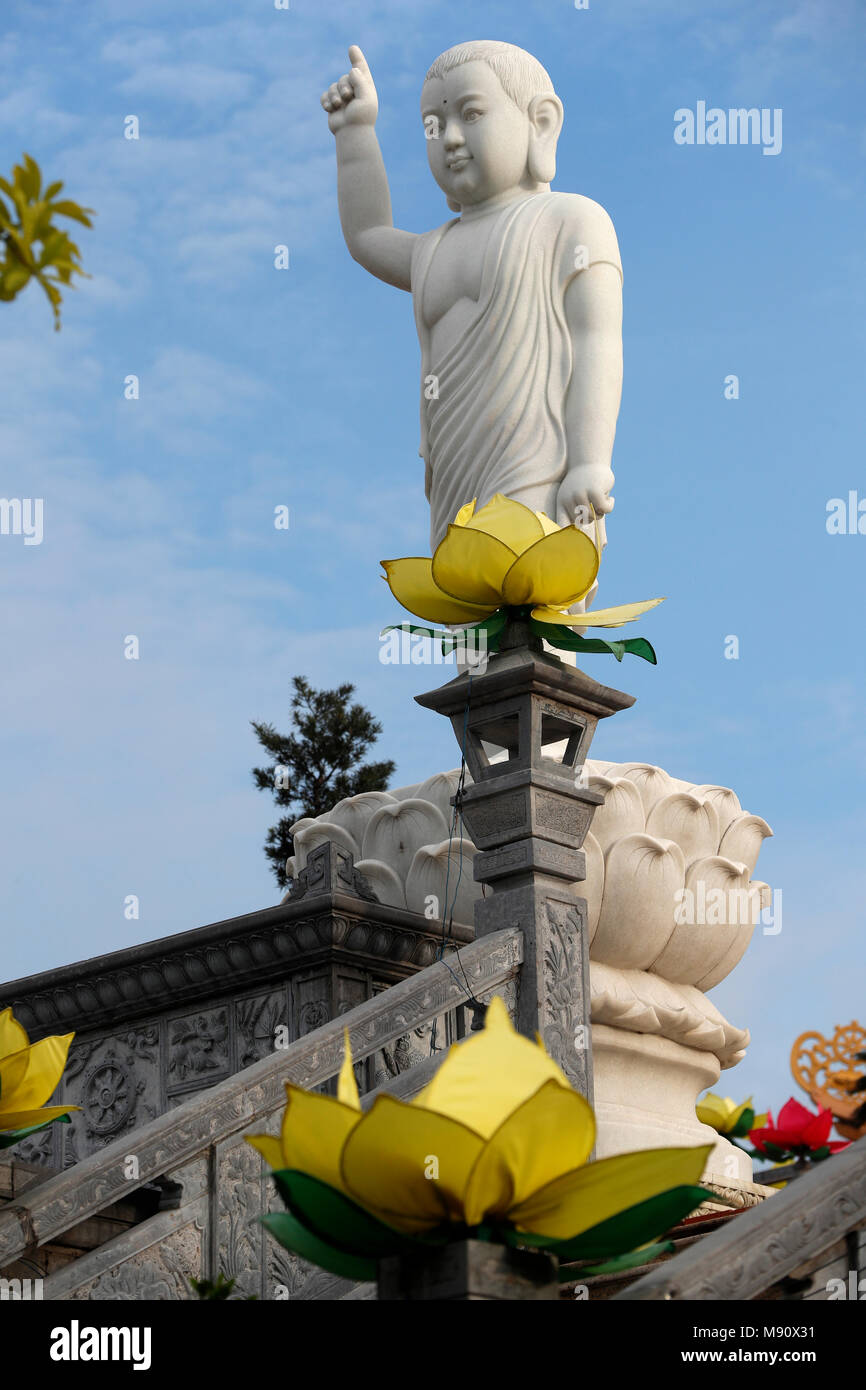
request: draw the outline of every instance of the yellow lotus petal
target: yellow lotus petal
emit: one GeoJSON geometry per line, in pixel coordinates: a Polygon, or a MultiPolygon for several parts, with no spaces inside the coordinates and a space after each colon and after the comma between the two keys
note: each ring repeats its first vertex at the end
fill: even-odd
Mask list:
{"type": "Polygon", "coordinates": [[[547,535],[561,529],[556,522],[545,513],[541,511],[536,511],[536,515],[542,527],[543,533],[547,535]]]}
{"type": "Polygon", "coordinates": [[[45,1106],[29,1109],[24,1109],[0,1113],[0,1133],[26,1128],[36,1125],[40,1125],[66,1114],[81,1109],[78,1105],[66,1104],[68,1105],[45,1106]]]}
{"type": "Polygon", "coordinates": [[[454,524],[460,526],[465,526],[474,513],[477,498],[474,499],[460,508],[454,520],[454,524]]]}
{"type": "Polygon", "coordinates": [[[442,592],[433,581],[431,570],[432,562],[429,557],[412,557],[381,562],[386,572],[385,577],[394,596],[409,612],[428,621],[456,624],[472,623],[481,620],[495,610],[497,604],[482,606],[463,603],[442,592]]]}
{"type": "Polygon", "coordinates": [[[727,1127],[734,1105],[731,1100],[709,1092],[696,1104],[696,1112],[699,1120],[720,1132],[727,1127]]]}
{"type": "Polygon", "coordinates": [[[388,1224],[409,1232],[428,1230],[448,1220],[463,1220],[463,1197],[469,1175],[483,1147],[483,1139],[469,1127],[447,1117],[402,1102],[387,1095],[381,1095],[349,1135],[342,1152],[341,1183],[345,1192],[388,1224]]]}
{"type": "Polygon", "coordinates": [[[596,1129],[593,1111],[583,1096],[550,1079],[508,1117],[487,1142],[472,1172],[465,1195],[466,1222],[470,1225],[478,1224],[487,1216],[503,1216],[549,1183],[585,1163],[594,1145],[596,1129]]]}
{"type": "Polygon", "coordinates": [[[664,601],[663,597],[598,610],[591,610],[585,613],[564,613],[548,606],[534,608],[531,616],[543,622],[569,626],[590,627],[595,626],[611,628],[618,627],[630,622],[664,601]]]}
{"type": "Polygon", "coordinates": [[[344,1058],[338,1080],[337,1097],[339,1102],[356,1110],[360,1111],[360,1099],[352,1059],[349,1031],[345,1028],[344,1032],[345,1044],[344,1058]]]}
{"type": "Polygon", "coordinates": [[[484,606],[488,612],[498,607],[502,600],[502,581],[516,558],[515,552],[502,541],[487,533],[467,526],[449,525],[445,538],[439,544],[432,559],[432,580],[438,588],[464,604],[484,606]]]}
{"type": "Polygon", "coordinates": [[[769,1112],[763,1112],[765,1113],[755,1115],[755,1119],[752,1128],[759,1129],[766,1126],[769,1116],[769,1112]]]}
{"type": "Polygon", "coordinates": [[[8,1007],[0,1012],[0,1057],[17,1052],[29,1046],[29,1038],[25,1029],[14,1017],[11,1007],[8,1007]]]}
{"type": "Polygon", "coordinates": [[[451,1048],[447,1057],[429,1083],[414,1100],[413,1106],[437,1112],[472,1128],[488,1139],[519,1106],[551,1079],[570,1089],[567,1078],[545,1051],[515,1031],[501,997],[494,996],[487,1010],[484,1029],[451,1048]]]}
{"type": "Polygon", "coordinates": [[[542,1188],[509,1212],[510,1219],[521,1229],[560,1239],[569,1239],[626,1209],[675,1186],[697,1184],[713,1145],[692,1148],[674,1148],[642,1151],[618,1155],[583,1166],[542,1188]]]}
{"type": "Polygon", "coordinates": [[[599,566],[599,555],[592,541],[582,532],[570,525],[543,536],[521,554],[504,577],[502,591],[506,603],[510,605],[550,605],[555,608],[565,607],[583,597],[594,582],[599,566]]]}
{"type": "Polygon", "coordinates": [[[29,1063],[29,1044],[19,1051],[4,1056],[0,1054],[0,1118],[5,1109],[20,1108],[16,1095],[19,1086],[27,1072],[29,1063]]]}
{"type": "Polygon", "coordinates": [[[362,1112],[329,1096],[310,1092],[286,1083],[287,1105],[283,1117],[280,1139],[283,1167],[305,1172],[325,1183],[343,1190],[340,1172],[340,1156],[347,1138],[362,1119],[362,1112]]]}
{"type": "Polygon", "coordinates": [[[29,1046],[28,1065],[26,1073],[16,1089],[14,1097],[16,1109],[34,1109],[43,1105],[50,1098],[60,1081],[66,1062],[68,1052],[74,1033],[61,1036],[55,1034],[29,1046]]]}
{"type": "Polygon", "coordinates": [[[284,1167],[282,1150],[282,1146],[279,1137],[265,1134],[245,1135],[245,1141],[262,1154],[271,1169],[278,1171],[284,1167]]]}
{"type": "Polygon", "coordinates": [[[544,535],[544,530],[537,513],[517,501],[497,493],[491,501],[465,521],[456,523],[484,532],[505,543],[518,556],[544,535]]]}
{"type": "Polygon", "coordinates": [[[731,1106],[726,1125],[726,1131],[733,1130],[736,1126],[746,1110],[752,1107],[752,1098],[750,1097],[741,1104],[737,1106],[731,1101],[728,1102],[731,1106]]]}

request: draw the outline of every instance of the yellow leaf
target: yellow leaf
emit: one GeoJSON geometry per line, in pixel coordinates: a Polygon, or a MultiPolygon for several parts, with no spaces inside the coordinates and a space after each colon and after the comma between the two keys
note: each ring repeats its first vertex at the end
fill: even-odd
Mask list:
{"type": "Polygon", "coordinates": [[[472,1172],[465,1197],[466,1219],[468,1225],[478,1224],[487,1216],[505,1216],[512,1207],[525,1201],[535,1192],[555,1179],[585,1163],[594,1145],[596,1128],[592,1109],[582,1095],[550,1079],[510,1115],[490,1137],[472,1172]]]}
{"type": "Polygon", "coordinates": [[[14,1104],[21,1109],[34,1109],[43,1105],[52,1095],[60,1081],[66,1062],[68,1052],[74,1033],[47,1037],[29,1047],[27,1071],[14,1093],[14,1104]]]}
{"type": "Polygon", "coordinates": [[[462,603],[445,593],[434,583],[431,570],[432,560],[426,557],[411,557],[381,562],[386,572],[385,577],[394,596],[410,613],[431,622],[461,625],[476,622],[489,615],[495,608],[462,603]]]}
{"type": "Polygon", "coordinates": [[[465,526],[459,527],[452,524],[436,550],[432,560],[432,579],[438,588],[464,604],[477,605],[492,611],[499,607],[502,597],[502,581],[516,558],[515,552],[502,541],[482,531],[465,526]]]}
{"type": "Polygon", "coordinates": [[[490,535],[507,545],[518,556],[543,536],[544,530],[537,514],[522,504],[501,494],[496,494],[492,500],[462,524],[490,535]]]}
{"type": "Polygon", "coordinates": [[[358,1088],[353,1066],[349,1033],[348,1029],[344,1029],[345,1046],[344,1057],[338,1081],[337,1098],[339,1102],[356,1110],[360,1111],[360,1102],[358,1088]]]}
{"type": "Polygon", "coordinates": [[[495,995],[488,1006],[483,1030],[454,1045],[432,1079],[413,1101],[414,1106],[432,1110],[461,1122],[487,1138],[526,1100],[551,1079],[568,1089],[569,1083],[563,1072],[544,1050],[514,1030],[503,1001],[495,995]]]}
{"type": "Polygon", "coordinates": [[[287,1105],[283,1118],[280,1140],[282,1153],[282,1166],[308,1173],[331,1186],[344,1190],[340,1174],[340,1155],[346,1139],[361,1119],[361,1111],[329,1096],[309,1092],[287,1083],[287,1105]]]}
{"type": "Polygon", "coordinates": [[[281,1142],[278,1137],[265,1134],[245,1135],[245,1141],[260,1152],[272,1170],[279,1171],[284,1167],[281,1142]]]}
{"type": "Polygon", "coordinates": [[[74,1111],[78,1111],[81,1107],[69,1104],[63,1104],[50,1107],[45,1106],[37,1108],[7,1112],[0,1111],[0,1132],[10,1132],[44,1124],[74,1111]]]}
{"type": "Polygon", "coordinates": [[[463,1220],[463,1196],[471,1170],[484,1144],[480,1134],[452,1119],[402,1102],[383,1094],[348,1137],[343,1151],[341,1169],[343,1188],[350,1196],[391,1225],[408,1232],[427,1230],[448,1219],[463,1220]]]}
{"type": "Polygon", "coordinates": [[[17,1052],[29,1046],[29,1038],[27,1032],[13,1014],[11,1006],[0,1011],[0,1057],[17,1052]]]}
{"type": "Polygon", "coordinates": [[[512,566],[505,577],[503,588],[505,602],[510,605],[542,604],[563,607],[575,602],[584,596],[594,581],[599,568],[599,556],[593,542],[582,532],[573,527],[564,527],[544,536],[527,549],[512,566]]]}
{"type": "Polygon", "coordinates": [[[604,609],[592,610],[585,613],[564,613],[552,607],[542,606],[533,609],[532,616],[542,622],[567,626],[588,627],[596,626],[614,628],[630,622],[664,601],[663,597],[604,609]]]}
{"type": "Polygon", "coordinates": [[[708,1145],[694,1148],[674,1148],[633,1152],[599,1160],[579,1168],[541,1189],[511,1211],[510,1217],[520,1229],[560,1239],[569,1239],[635,1205],[676,1186],[698,1184],[712,1146],[708,1145]]]}

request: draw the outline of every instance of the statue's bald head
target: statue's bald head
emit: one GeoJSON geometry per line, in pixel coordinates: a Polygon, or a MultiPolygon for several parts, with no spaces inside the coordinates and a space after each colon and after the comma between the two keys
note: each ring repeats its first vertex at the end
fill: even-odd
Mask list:
{"type": "Polygon", "coordinates": [[[541,63],[526,50],[506,42],[491,40],[477,40],[456,45],[439,56],[427,71],[425,80],[440,78],[460,65],[474,61],[483,61],[493,70],[505,92],[522,112],[526,112],[535,96],[555,94],[551,78],[541,63]]]}

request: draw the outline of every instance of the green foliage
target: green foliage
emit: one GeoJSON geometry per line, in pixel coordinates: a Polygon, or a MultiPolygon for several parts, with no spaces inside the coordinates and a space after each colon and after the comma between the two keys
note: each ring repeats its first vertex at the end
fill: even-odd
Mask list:
{"type": "MultiPolygon", "coordinates": [[[[543,622],[532,617],[530,606],[516,607],[502,606],[482,622],[466,628],[445,631],[409,623],[390,625],[384,629],[382,635],[392,631],[403,631],[441,641],[442,654],[447,656],[456,648],[464,648],[468,645],[474,653],[497,653],[509,618],[527,621],[533,633],[544,638],[552,647],[580,654],[612,654],[621,663],[624,654],[636,655],[652,664],[658,664],[655,651],[647,639],[640,637],[614,640],[596,636],[583,638],[569,628],[543,622]]],[[[574,614],[575,626],[580,626],[580,614],[574,614]]]]}
{"type": "Polygon", "coordinates": [[[278,807],[292,809],[268,830],[264,851],[280,887],[286,887],[285,860],[294,853],[290,827],[301,816],[320,816],[342,798],[374,790],[384,790],[396,766],[393,761],[361,763],[362,758],[381,732],[381,725],[360,703],[350,703],[355,687],[347,683],[332,690],[315,691],[304,677],[294,677],[291,710],[292,731],[284,736],[268,723],[250,721],[261,745],[273,758],[271,765],[252,769],[257,788],[272,793],[278,807]]]}
{"type": "Polygon", "coordinates": [[[13,166],[12,181],[0,177],[0,221],[0,301],[14,300],[32,279],[40,284],[51,304],[57,331],[60,327],[61,286],[73,288],[72,275],[86,275],[80,266],[80,250],[67,233],[53,223],[57,216],[70,218],[89,228],[92,209],[83,208],[73,201],[57,198],[63,187],[63,182],[54,182],[43,189],[41,172],[35,160],[25,153],[22,164],[13,166]]]}
{"type": "Polygon", "coordinates": [[[747,1137],[755,1125],[756,1114],[753,1108],[749,1107],[742,1114],[734,1127],[726,1132],[725,1137],[730,1140],[747,1137]]]}
{"type": "MultiPolygon", "coordinates": [[[[235,1277],[228,1280],[220,1270],[215,1280],[189,1278],[189,1283],[199,1299],[204,1300],[227,1300],[231,1298],[236,1281],[235,1277]]],[[[256,1295],[244,1295],[244,1301],[256,1301],[256,1295]]]]}

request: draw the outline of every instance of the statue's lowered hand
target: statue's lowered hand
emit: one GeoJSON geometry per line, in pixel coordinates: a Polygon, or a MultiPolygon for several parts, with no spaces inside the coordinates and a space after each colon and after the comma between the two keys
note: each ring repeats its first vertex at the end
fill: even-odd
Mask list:
{"type": "Polygon", "coordinates": [[[559,526],[572,525],[585,526],[592,521],[593,510],[598,517],[610,512],[614,506],[614,499],[609,495],[614,483],[614,474],[607,466],[581,468],[567,473],[557,493],[556,521],[559,526]]]}
{"type": "Polygon", "coordinates": [[[349,73],[345,74],[322,94],[321,104],[328,115],[329,128],[333,134],[350,125],[374,125],[378,114],[378,98],[374,82],[362,50],[356,45],[351,45],[348,50],[349,61],[352,65],[349,73]]]}

